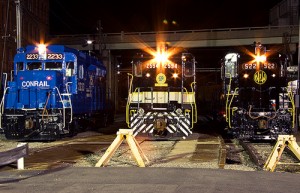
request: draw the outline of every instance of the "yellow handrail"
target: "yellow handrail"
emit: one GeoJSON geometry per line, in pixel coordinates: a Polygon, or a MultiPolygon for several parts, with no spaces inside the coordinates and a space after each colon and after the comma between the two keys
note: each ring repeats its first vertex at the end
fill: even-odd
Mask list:
{"type": "Polygon", "coordinates": [[[131,99],[131,93],[132,95],[131,91],[133,79],[133,75],[129,73],[127,73],[129,77],[130,75],[131,77],[131,79],[128,92],[128,95],[126,107],[126,121],[128,128],[130,128],[129,115],[129,107],[131,99]]]}
{"type": "Polygon", "coordinates": [[[233,92],[232,97],[228,106],[229,111],[228,109],[229,113],[228,111],[228,123],[230,129],[231,127],[230,112],[230,108],[234,97],[235,95],[239,95],[237,93],[238,88],[235,88],[234,93],[233,92]]]}
{"type": "MultiPolygon", "coordinates": [[[[190,104],[192,108],[191,107],[192,111],[192,116],[191,114],[192,118],[192,121],[191,128],[193,128],[194,124],[195,123],[198,121],[195,121],[194,111],[193,102],[190,102],[190,104]]],[[[195,98],[195,94],[192,87],[192,91],[191,94],[193,94],[194,92],[194,101],[195,107],[196,109],[195,98]]],[[[183,89],[188,96],[189,93],[185,87],[183,89]]],[[[197,82],[192,82],[191,84],[191,88],[193,83],[194,84],[197,82]]],[[[195,110],[196,112],[197,115],[197,110],[195,110]]],[[[183,104],[183,100],[182,98],[182,102],[183,104]]]]}
{"type": "Polygon", "coordinates": [[[273,116],[264,116],[266,115],[252,116],[251,113],[252,105],[250,105],[249,108],[248,114],[251,119],[257,119],[263,117],[267,118],[268,120],[273,119],[277,116],[276,109],[276,107],[273,107],[274,112],[275,112],[273,116]]]}
{"type": "Polygon", "coordinates": [[[228,112],[228,102],[231,88],[231,84],[232,78],[230,73],[225,73],[228,74],[230,78],[228,90],[226,97],[225,111],[226,121],[227,123],[228,121],[228,114],[231,112],[228,112]]]}
{"type": "MultiPolygon", "coordinates": [[[[294,129],[295,119],[295,107],[293,94],[292,89],[291,87],[290,92],[288,88],[287,89],[287,90],[288,96],[291,102],[292,106],[291,112],[292,114],[292,126],[294,129]]],[[[289,82],[288,85],[292,83],[290,82],[289,82]]]]}
{"type": "MultiPolygon", "coordinates": [[[[191,84],[191,88],[194,100],[193,102],[194,104],[195,112],[195,116],[193,110],[193,105],[192,107],[193,123],[197,123],[197,108],[195,94],[193,87],[193,84],[196,84],[196,82],[192,82],[191,84]]],[[[193,126],[192,127],[193,129],[193,126]]]]}

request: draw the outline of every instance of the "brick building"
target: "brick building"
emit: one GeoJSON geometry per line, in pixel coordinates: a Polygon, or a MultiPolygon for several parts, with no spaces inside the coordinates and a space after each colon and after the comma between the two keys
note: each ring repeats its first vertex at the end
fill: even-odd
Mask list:
{"type": "Polygon", "coordinates": [[[10,75],[11,70],[13,70],[13,58],[16,52],[17,46],[16,39],[17,41],[17,22],[16,9],[18,2],[20,6],[21,30],[21,46],[25,46],[29,44],[37,43],[41,41],[45,41],[49,31],[49,0],[0,0],[0,37],[1,35],[0,44],[0,71],[2,78],[2,73],[7,73],[10,75]]]}

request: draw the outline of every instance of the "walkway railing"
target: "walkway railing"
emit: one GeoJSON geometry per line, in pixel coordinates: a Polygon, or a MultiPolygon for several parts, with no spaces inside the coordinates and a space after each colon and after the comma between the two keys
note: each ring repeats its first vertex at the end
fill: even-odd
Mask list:
{"type": "Polygon", "coordinates": [[[84,49],[88,50],[92,49],[99,49],[99,44],[104,48],[113,50],[116,49],[139,49],[148,46],[152,47],[156,45],[157,40],[168,42],[172,45],[177,45],[181,42],[180,46],[188,48],[189,47],[207,47],[226,46],[247,45],[252,41],[257,39],[262,41],[266,44],[281,44],[284,34],[288,34],[291,40],[290,43],[297,43],[298,39],[299,27],[294,25],[287,26],[275,26],[253,27],[231,28],[206,29],[192,30],[166,31],[138,32],[103,33],[101,37],[97,34],[83,34],[61,35],[51,35],[52,41],[65,44],[79,49],[84,49]],[[90,45],[85,47],[81,46],[88,40],[94,40],[94,45],[90,45]]]}

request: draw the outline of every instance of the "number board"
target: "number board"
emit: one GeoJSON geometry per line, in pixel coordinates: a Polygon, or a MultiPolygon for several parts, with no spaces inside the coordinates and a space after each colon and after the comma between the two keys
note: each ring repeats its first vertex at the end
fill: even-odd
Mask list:
{"type": "Polygon", "coordinates": [[[261,69],[268,70],[266,69],[271,70],[276,69],[276,64],[274,63],[264,63],[260,64],[254,63],[243,63],[242,65],[242,69],[247,70],[257,70],[261,69]]]}
{"type": "Polygon", "coordinates": [[[55,59],[59,60],[63,59],[63,54],[55,53],[51,53],[47,54],[47,59],[55,59]]]}
{"type": "Polygon", "coordinates": [[[163,64],[153,63],[147,63],[146,66],[146,68],[159,68],[161,64],[162,69],[163,68],[166,68],[175,69],[179,66],[175,63],[167,63],[163,64]]]}
{"type": "MultiPolygon", "coordinates": [[[[63,59],[63,54],[59,53],[48,53],[47,55],[47,59],[52,60],[59,60],[63,59]]],[[[26,54],[26,59],[29,60],[38,60],[39,58],[39,54],[35,53],[29,53],[31,54],[26,54]]]]}
{"type": "Polygon", "coordinates": [[[38,58],[38,54],[26,54],[26,59],[29,60],[37,60],[38,58]]]}

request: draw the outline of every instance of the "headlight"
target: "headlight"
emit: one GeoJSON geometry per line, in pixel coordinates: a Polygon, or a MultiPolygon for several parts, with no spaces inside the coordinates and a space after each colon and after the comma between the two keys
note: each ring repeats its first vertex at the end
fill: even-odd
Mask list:
{"type": "Polygon", "coordinates": [[[144,109],[143,108],[139,108],[138,111],[139,114],[142,115],[144,114],[144,109]]]}
{"type": "Polygon", "coordinates": [[[182,114],[182,109],[178,108],[178,110],[177,108],[175,112],[178,114],[182,114]]]}

